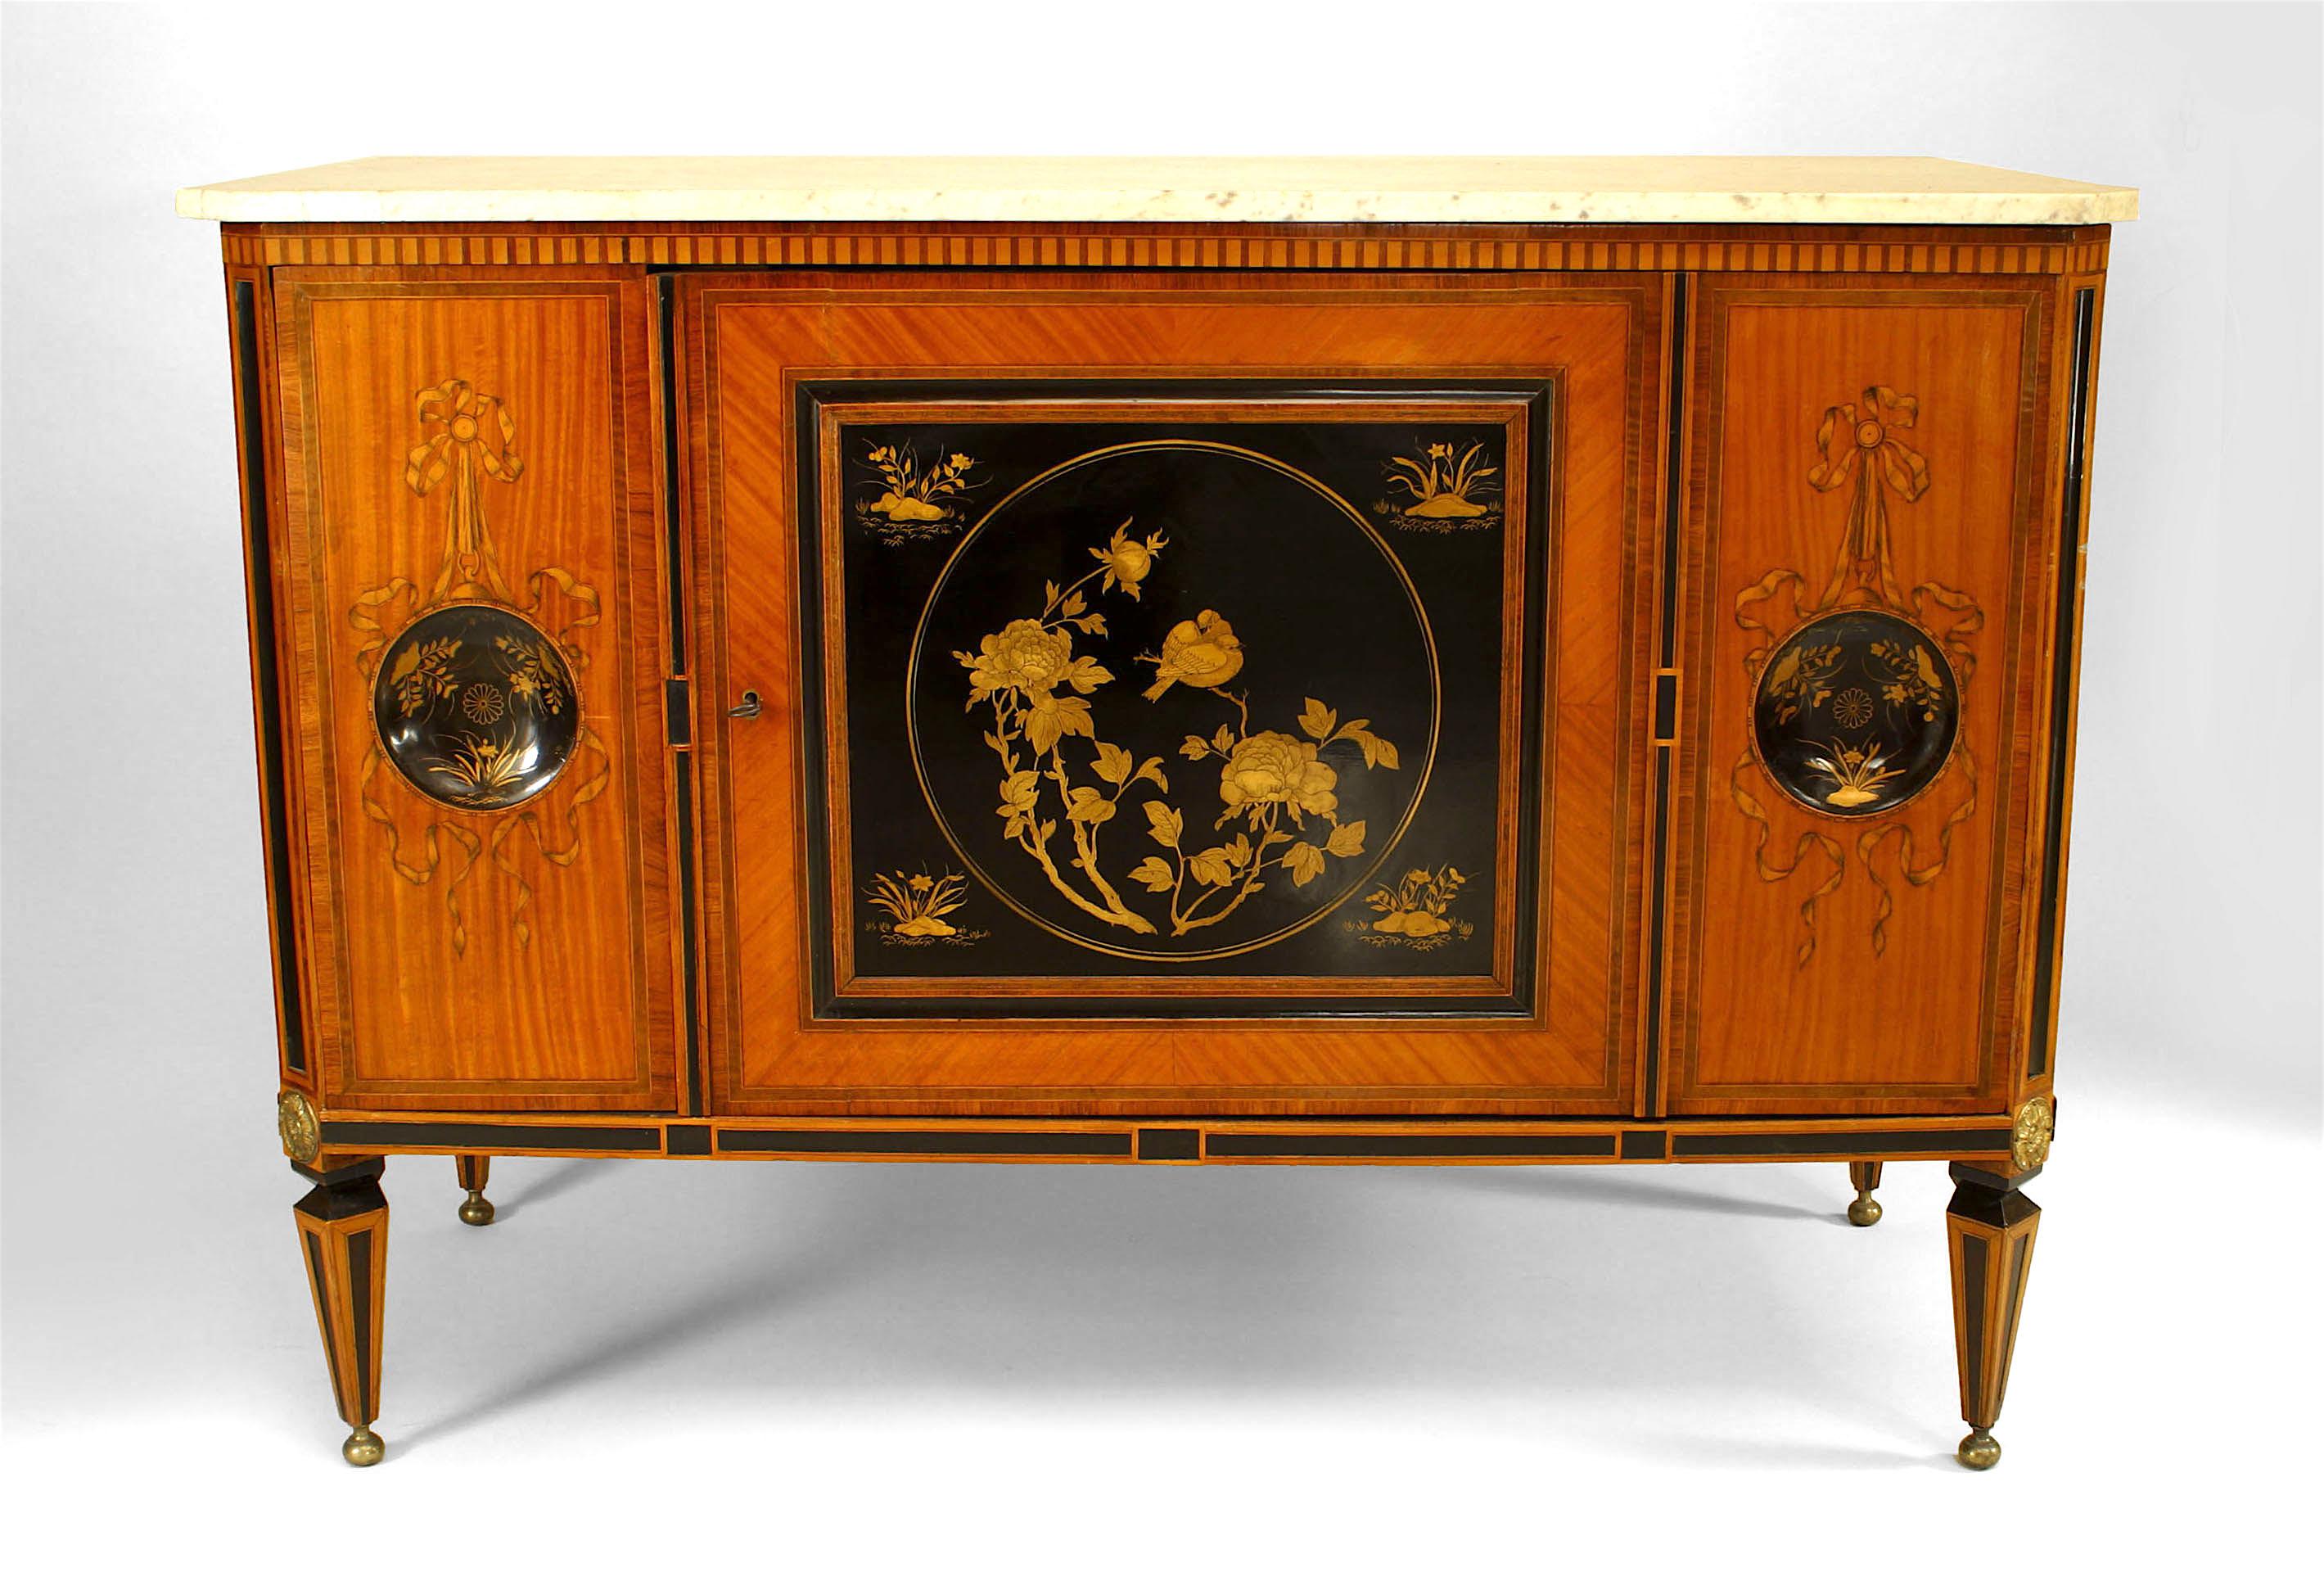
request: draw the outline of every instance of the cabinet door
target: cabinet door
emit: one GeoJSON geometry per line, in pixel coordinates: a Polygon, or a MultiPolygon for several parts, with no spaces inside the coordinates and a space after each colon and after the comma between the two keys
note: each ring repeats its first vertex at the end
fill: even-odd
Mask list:
{"type": "Polygon", "coordinates": [[[1646,657],[1637,519],[1651,491],[1660,280],[1566,287],[1532,281],[1167,279],[1090,275],[1062,287],[1010,279],[694,276],[682,288],[693,365],[690,461],[706,626],[704,733],[707,992],[716,1108],[731,1113],[1533,1113],[1627,1111],[1633,1080],[1646,657]]]}
{"type": "Polygon", "coordinates": [[[2001,1108],[2022,1001],[2029,811],[2049,597],[2042,594],[2056,547],[2050,288],[2034,282],[1958,279],[1903,290],[1841,281],[1709,281],[1701,297],[1692,402],[1686,723],[1673,870],[1672,1112],[1992,1112],[2001,1108]]]}
{"type": "Polygon", "coordinates": [[[292,681],[315,1004],[327,1105],[352,1108],[668,1108],[673,1089],[672,976],[656,489],[643,282],[626,271],[329,270],[277,273],[289,547],[285,596],[297,651],[292,681]]]}

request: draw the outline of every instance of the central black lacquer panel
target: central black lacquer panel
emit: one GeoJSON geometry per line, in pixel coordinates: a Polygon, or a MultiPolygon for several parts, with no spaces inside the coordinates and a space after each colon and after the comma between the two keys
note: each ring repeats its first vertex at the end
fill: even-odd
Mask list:
{"type": "Polygon", "coordinates": [[[1295,982],[1301,1011],[1504,1012],[1528,987],[1531,855],[1500,829],[1537,788],[1538,724],[1524,668],[1538,662],[1547,555],[1539,523],[1543,458],[1527,450],[1545,399],[1463,389],[1442,404],[1400,393],[1390,419],[1344,391],[1312,412],[1174,401],[1180,419],[1108,418],[986,402],[991,390],[899,393],[892,413],[856,384],[802,399],[800,449],[821,456],[801,491],[820,517],[801,544],[823,625],[808,638],[812,698],[838,700],[816,717],[807,772],[829,911],[810,911],[825,994],[1022,1013],[1083,1013],[1092,994],[1134,994],[1142,976],[1212,1013],[1261,1013],[1295,982]]]}
{"type": "Polygon", "coordinates": [[[1425,613],[1386,542],[1346,503],[1299,471],[1242,447],[1183,439],[1101,448],[1029,481],[963,535],[930,598],[916,642],[908,703],[918,780],[955,855],[1017,912],[1062,937],[1106,953],[1145,957],[1219,957],[1267,945],[1320,920],[1380,871],[1422,794],[1434,754],[1439,707],[1435,652],[1425,613]]]}

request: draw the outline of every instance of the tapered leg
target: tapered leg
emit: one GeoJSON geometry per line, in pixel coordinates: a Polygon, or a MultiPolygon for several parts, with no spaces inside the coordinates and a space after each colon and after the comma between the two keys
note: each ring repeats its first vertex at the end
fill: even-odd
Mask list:
{"type": "Polygon", "coordinates": [[[2031,1174],[2010,1179],[1957,1164],[1950,1170],[1958,1184],[1947,1216],[1963,1417],[1971,1429],[1956,1451],[1960,1462],[1973,1469],[1990,1469],[1999,1459],[2002,1449],[1991,1434],[2002,1408],[2041,1210],[2015,1187],[2031,1174]]]}
{"type": "Polygon", "coordinates": [[[338,1412],[351,1428],[342,1454],[352,1466],[367,1466],[381,1460],[385,1446],[370,1427],[378,1411],[388,1207],[378,1182],[384,1162],[375,1157],[325,1171],[292,1165],[316,1185],[295,1207],[294,1213],[338,1412]]]}
{"type": "Polygon", "coordinates": [[[1877,1161],[1857,1161],[1849,1164],[1849,1179],[1856,1191],[1856,1197],[1846,1209],[1849,1223],[1860,1227],[1869,1226],[1878,1222],[1883,1215],[1883,1207],[1871,1193],[1880,1184],[1883,1164],[1877,1161]]]}
{"type": "Polygon", "coordinates": [[[486,1156],[463,1156],[456,1157],[459,1185],[466,1191],[466,1198],[457,1209],[460,1221],[474,1226],[485,1226],[494,1220],[495,1207],[483,1194],[488,1181],[490,1158],[486,1156]]]}

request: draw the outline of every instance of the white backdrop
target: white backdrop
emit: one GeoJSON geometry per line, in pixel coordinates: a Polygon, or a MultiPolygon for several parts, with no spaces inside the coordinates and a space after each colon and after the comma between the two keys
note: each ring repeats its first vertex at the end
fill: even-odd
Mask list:
{"type": "MultiPolygon", "coordinates": [[[[2248,1301],[2153,1282],[2153,1250],[2210,1269],[2200,1238],[2142,1235],[2161,1163],[2237,1192],[2311,1149],[2319,1105],[2319,12],[2315,6],[1169,6],[201,8],[9,5],[4,40],[5,338],[5,1424],[13,1486],[60,1510],[88,1470],[152,1464],[203,1480],[196,1519],[251,1509],[262,1486],[324,1485],[317,1503],[445,1503],[492,1472],[611,1532],[664,1519],[678,1464],[779,1518],[843,1516],[900,1535],[907,1496],[1043,1560],[1069,1527],[1120,1559],[1103,1510],[1144,1524],[1157,1554],[1299,1530],[1314,1548],[1519,1524],[1686,1532],[1646,1500],[1678,1489],[1745,1512],[1796,1494],[1822,1533],[1951,1486],[1952,1401],[1933,1171],[1893,1177],[1889,1223],[1866,1235],[1801,1228],[1846,1197],[1828,1170],[1440,1176],[503,1165],[504,1225],[472,1236],[450,1224],[449,1162],[401,1163],[383,1468],[360,1498],[341,1480],[271,1130],[272,1058],[225,332],[215,228],[171,217],[173,187],[375,153],[1922,153],[2142,187],[2145,217],[2116,231],[2100,380],[2073,873],[2060,1053],[2066,1121],[2043,1201],[2086,1209],[2080,1256],[2051,1227],[2028,1334],[1990,1502],[2028,1510],[2098,1457],[2139,1464],[2144,1430],[2193,1422],[2139,1386],[2191,1380],[2171,1335],[2266,1344],[2248,1301]],[[2018,1434],[2050,1438],[2046,1464],[2017,1456],[2018,1434]]],[[[2282,1385],[2274,1365],[2198,1382],[2203,1402],[2282,1385]]],[[[2313,1271],[2310,1245],[2250,1269],[2313,1271]]]]}

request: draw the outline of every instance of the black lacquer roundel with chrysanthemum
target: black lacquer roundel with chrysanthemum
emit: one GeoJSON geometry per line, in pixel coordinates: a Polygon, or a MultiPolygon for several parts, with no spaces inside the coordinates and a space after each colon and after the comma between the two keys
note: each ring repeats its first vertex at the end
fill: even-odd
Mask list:
{"type": "Polygon", "coordinates": [[[517,806],[548,787],[573,756],[582,731],[579,698],[570,664],[552,637],[516,613],[484,603],[458,603],[427,613],[408,624],[383,650],[374,681],[372,706],[383,752],[407,782],[431,800],[456,809],[486,812],[517,806]]]}
{"type": "Polygon", "coordinates": [[[1924,791],[1943,772],[1959,732],[1959,680],[1942,648],[1914,623],[1882,609],[1855,608],[1816,617],[1796,629],[1772,652],[1759,677],[1754,713],[1754,747],[1771,777],[1789,796],[1814,811],[1845,817],[1868,817],[1899,806],[1924,791]]]}

